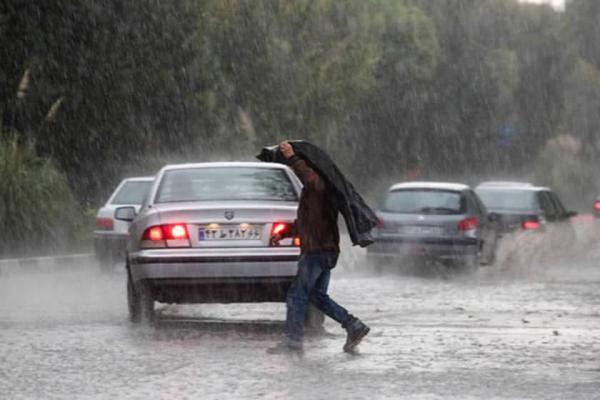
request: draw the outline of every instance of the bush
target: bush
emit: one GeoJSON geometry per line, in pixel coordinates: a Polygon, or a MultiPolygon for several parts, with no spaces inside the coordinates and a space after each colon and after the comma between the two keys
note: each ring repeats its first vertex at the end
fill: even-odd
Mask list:
{"type": "Polygon", "coordinates": [[[80,211],[72,195],[65,175],[57,169],[51,160],[38,157],[32,143],[22,141],[16,135],[4,134],[0,136],[0,233],[0,255],[20,253],[24,251],[39,253],[58,246],[62,247],[71,239],[72,233],[78,222],[80,211]]]}

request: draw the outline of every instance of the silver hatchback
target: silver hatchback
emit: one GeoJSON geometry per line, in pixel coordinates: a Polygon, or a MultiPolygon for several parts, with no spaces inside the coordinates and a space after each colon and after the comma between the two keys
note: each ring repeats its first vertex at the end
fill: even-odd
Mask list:
{"type": "Polygon", "coordinates": [[[378,269],[400,257],[412,259],[435,259],[448,262],[458,268],[475,269],[481,263],[493,263],[497,242],[496,223],[497,217],[489,214],[480,199],[470,187],[465,184],[425,182],[408,182],[394,185],[390,188],[378,213],[380,222],[373,232],[375,243],[367,249],[370,260],[378,269]]]}
{"type": "Polygon", "coordinates": [[[170,303],[198,303],[217,302],[222,303],[284,301],[288,288],[296,274],[300,253],[299,238],[288,238],[275,247],[270,240],[273,235],[293,228],[302,185],[291,169],[280,164],[243,162],[170,165],[164,167],[157,175],[149,196],[136,217],[133,208],[117,209],[117,217],[125,220],[132,219],[127,259],[128,303],[131,320],[135,322],[153,317],[155,301],[170,303]]]}

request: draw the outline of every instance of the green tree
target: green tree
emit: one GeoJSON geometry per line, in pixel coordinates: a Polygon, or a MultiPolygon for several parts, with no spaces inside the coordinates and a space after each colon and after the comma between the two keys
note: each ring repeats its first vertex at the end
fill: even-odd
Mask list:
{"type": "Polygon", "coordinates": [[[192,58],[186,43],[195,23],[190,2],[184,1],[169,5],[148,0],[95,2],[82,0],[71,1],[54,0],[45,2],[4,2],[0,8],[1,58],[8,61],[2,66],[0,110],[5,126],[19,130],[35,142],[40,154],[53,157],[67,173],[81,201],[96,200],[97,193],[117,179],[121,165],[132,157],[144,153],[148,148],[168,151],[179,147],[187,130],[189,112],[185,106],[185,67],[192,58]],[[28,82],[22,90],[18,88],[25,75],[28,82]]]}
{"type": "MultiPolygon", "coordinates": [[[[302,137],[326,143],[331,141],[347,117],[347,113],[373,84],[373,68],[378,58],[378,47],[371,40],[366,5],[359,1],[302,0],[288,1],[231,1],[203,1],[200,25],[204,54],[203,58],[213,60],[208,73],[211,82],[198,95],[213,113],[216,124],[238,133],[232,137],[239,138],[248,145],[268,142],[283,137],[302,137]]],[[[231,141],[231,136],[224,134],[222,142],[231,141]]]]}
{"type": "Polygon", "coordinates": [[[369,182],[384,171],[391,175],[420,166],[425,148],[427,131],[421,129],[421,125],[430,115],[431,110],[427,109],[430,94],[428,88],[435,76],[439,55],[439,46],[432,21],[420,9],[395,1],[371,1],[369,9],[370,24],[373,40],[380,47],[382,55],[375,66],[376,84],[361,104],[349,127],[350,133],[346,139],[345,153],[350,154],[346,161],[350,170],[364,182],[369,182]]]}
{"type": "Polygon", "coordinates": [[[600,36],[600,25],[598,22],[600,18],[600,2],[593,0],[569,0],[566,5],[566,16],[569,23],[568,28],[571,44],[582,58],[596,67],[600,69],[600,43],[597,41],[600,36]]]}
{"type": "Polygon", "coordinates": [[[586,145],[580,154],[588,159],[594,159],[600,151],[600,70],[580,59],[569,77],[565,95],[566,99],[566,110],[564,122],[564,129],[586,145]]]}

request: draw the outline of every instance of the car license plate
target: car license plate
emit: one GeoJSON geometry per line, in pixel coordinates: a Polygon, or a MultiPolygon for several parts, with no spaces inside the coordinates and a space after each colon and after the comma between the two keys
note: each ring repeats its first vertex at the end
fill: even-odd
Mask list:
{"type": "Polygon", "coordinates": [[[258,225],[243,224],[237,225],[222,225],[213,224],[200,227],[198,233],[198,241],[239,240],[260,240],[261,238],[262,226],[258,225]]]}
{"type": "Polygon", "coordinates": [[[399,233],[407,235],[423,235],[428,236],[443,235],[443,228],[435,226],[404,226],[399,228],[399,233]]]}

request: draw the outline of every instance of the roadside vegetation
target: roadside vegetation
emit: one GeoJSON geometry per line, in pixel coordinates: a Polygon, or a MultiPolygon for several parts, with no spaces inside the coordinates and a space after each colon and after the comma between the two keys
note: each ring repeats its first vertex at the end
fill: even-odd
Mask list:
{"type": "Polygon", "coordinates": [[[55,248],[66,246],[69,241],[78,241],[76,235],[83,221],[79,206],[72,195],[66,177],[54,164],[51,160],[42,158],[37,155],[32,143],[20,140],[17,135],[4,133],[0,137],[0,209],[0,229],[3,233],[0,237],[0,254],[9,255],[17,255],[25,250],[35,253],[48,252],[55,248]]]}
{"type": "MultiPolygon", "coordinates": [[[[142,0],[118,0],[109,2],[52,0],[41,2],[6,2],[0,6],[0,113],[4,129],[20,132],[19,151],[39,158],[55,174],[44,179],[60,182],[61,196],[48,196],[48,186],[26,189],[52,203],[45,206],[58,211],[67,201],[67,184],[80,207],[96,207],[125,174],[153,174],[156,160],[250,159],[262,146],[286,138],[304,138],[326,147],[362,190],[382,186],[381,180],[470,176],[512,178],[526,172],[557,184],[584,165],[591,170],[600,153],[600,47],[598,25],[600,3],[595,0],[571,0],[563,11],[515,0],[256,0],[185,0],[174,2],[142,0]],[[574,156],[555,149],[552,142],[565,134],[582,145],[574,156]]],[[[579,190],[572,208],[590,204],[598,189],[594,174],[577,175],[579,190]]],[[[23,211],[0,223],[11,227],[11,238],[22,238],[12,230],[39,222],[15,223],[29,217],[23,211]]],[[[35,234],[51,242],[48,228],[35,234]]],[[[3,147],[9,148],[15,139],[4,139],[3,147]]],[[[36,178],[18,185],[38,185],[36,178]]]]}

